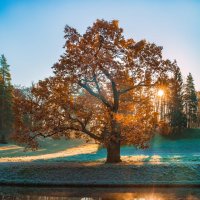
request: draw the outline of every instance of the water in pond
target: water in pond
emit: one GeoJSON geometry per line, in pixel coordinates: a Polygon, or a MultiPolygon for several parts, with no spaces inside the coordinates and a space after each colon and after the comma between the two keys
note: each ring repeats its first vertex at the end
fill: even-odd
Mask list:
{"type": "Polygon", "coordinates": [[[92,188],[86,187],[88,188],[61,188],[55,187],[57,188],[37,187],[10,187],[0,186],[0,200],[196,200],[200,199],[200,188],[192,188],[188,187],[184,188],[95,188],[97,187],[92,188]]]}

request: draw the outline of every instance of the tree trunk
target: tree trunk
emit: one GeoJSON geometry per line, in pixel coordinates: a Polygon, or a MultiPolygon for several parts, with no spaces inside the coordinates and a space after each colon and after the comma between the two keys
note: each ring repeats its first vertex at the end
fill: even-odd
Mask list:
{"type": "Polygon", "coordinates": [[[6,138],[5,135],[1,134],[3,135],[0,135],[0,144],[7,144],[6,138]]]}
{"type": "Polygon", "coordinates": [[[120,141],[110,141],[110,142],[107,147],[107,158],[106,162],[109,163],[116,163],[121,162],[120,155],[120,141]]]}
{"type": "Polygon", "coordinates": [[[116,121],[117,120],[113,118],[113,116],[112,115],[111,125],[111,129],[110,138],[107,145],[107,158],[106,162],[109,163],[116,163],[121,162],[120,155],[120,145],[121,129],[120,124],[116,121]]]}

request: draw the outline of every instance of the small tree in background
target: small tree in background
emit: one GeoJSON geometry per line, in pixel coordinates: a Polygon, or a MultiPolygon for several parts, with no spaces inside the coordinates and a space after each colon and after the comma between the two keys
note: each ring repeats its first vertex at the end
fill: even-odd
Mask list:
{"type": "Polygon", "coordinates": [[[9,66],[7,63],[7,61],[4,55],[3,54],[0,58],[0,143],[5,143],[6,141],[6,139],[11,132],[12,131],[13,119],[12,104],[13,98],[12,94],[13,88],[11,84],[11,75],[10,73],[9,66]]]}
{"type": "Polygon", "coordinates": [[[13,128],[14,130],[11,136],[11,139],[19,142],[20,143],[24,143],[24,140],[30,146],[29,141],[34,150],[34,142],[31,142],[33,141],[27,139],[27,136],[29,136],[23,133],[31,130],[32,124],[33,123],[32,118],[32,112],[33,108],[32,105],[34,101],[33,98],[34,98],[31,91],[31,88],[19,87],[15,87],[13,90],[13,97],[14,95],[13,102],[13,110],[14,118],[13,123],[14,121],[13,128]]]}
{"type": "Polygon", "coordinates": [[[189,75],[187,77],[185,88],[184,100],[185,106],[185,110],[187,118],[187,126],[188,128],[192,128],[196,126],[197,120],[198,102],[195,88],[193,78],[190,72],[189,75]]]}
{"type": "Polygon", "coordinates": [[[198,105],[197,118],[197,127],[200,127],[200,91],[198,91],[197,94],[198,105]]]}
{"type": "Polygon", "coordinates": [[[184,114],[183,105],[183,82],[181,72],[175,61],[174,66],[173,76],[172,78],[169,85],[170,96],[169,105],[169,124],[172,130],[170,130],[174,133],[175,132],[180,132],[181,130],[187,126],[187,124],[186,115],[184,114]]]}

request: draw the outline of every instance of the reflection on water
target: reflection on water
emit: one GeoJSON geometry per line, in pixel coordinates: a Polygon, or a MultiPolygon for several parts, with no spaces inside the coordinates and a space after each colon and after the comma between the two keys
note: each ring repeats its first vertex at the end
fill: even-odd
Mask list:
{"type": "Polygon", "coordinates": [[[185,200],[183,199],[190,200],[196,200],[200,199],[200,188],[158,188],[99,188],[95,188],[97,187],[89,188],[90,187],[85,188],[81,187],[82,188],[60,188],[56,187],[52,188],[42,187],[10,187],[0,186],[0,200],[185,200]]]}

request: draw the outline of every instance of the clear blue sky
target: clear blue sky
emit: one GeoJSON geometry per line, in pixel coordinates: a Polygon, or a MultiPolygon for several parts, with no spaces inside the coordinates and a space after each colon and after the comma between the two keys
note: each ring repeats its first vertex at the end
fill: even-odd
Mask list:
{"type": "Polygon", "coordinates": [[[51,75],[51,67],[59,58],[63,51],[64,40],[63,35],[64,26],[67,24],[76,28],[82,33],[98,18],[107,20],[118,19],[126,37],[131,37],[136,40],[145,39],[150,42],[153,42],[164,47],[164,56],[171,59],[176,59],[185,77],[190,71],[195,79],[196,88],[200,90],[200,0],[120,0],[70,0],[0,0],[0,54],[5,54],[11,67],[13,83],[29,86],[32,81],[37,82],[38,80],[51,75]]]}

